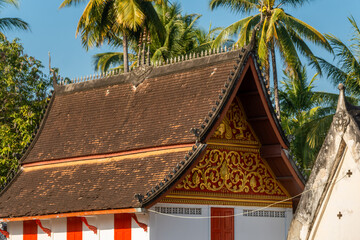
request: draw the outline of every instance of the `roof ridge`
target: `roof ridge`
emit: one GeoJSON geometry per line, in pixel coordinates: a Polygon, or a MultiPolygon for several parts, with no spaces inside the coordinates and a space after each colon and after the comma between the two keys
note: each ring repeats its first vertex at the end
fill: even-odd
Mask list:
{"type": "Polygon", "coordinates": [[[119,69],[112,70],[91,75],[92,74],[85,76],[72,78],[69,80],[63,77],[60,77],[58,86],[72,85],[92,81],[99,80],[121,75],[127,75],[133,72],[137,69],[144,65],[149,66],[156,68],[177,64],[177,63],[188,62],[201,58],[205,58],[216,55],[224,54],[242,49],[236,43],[230,47],[226,46],[222,47],[203,50],[199,53],[194,52],[186,54],[178,55],[169,59],[169,57],[166,61],[160,60],[153,62],[147,62],[150,64],[146,64],[134,67],[128,72],[126,73],[119,69]]]}

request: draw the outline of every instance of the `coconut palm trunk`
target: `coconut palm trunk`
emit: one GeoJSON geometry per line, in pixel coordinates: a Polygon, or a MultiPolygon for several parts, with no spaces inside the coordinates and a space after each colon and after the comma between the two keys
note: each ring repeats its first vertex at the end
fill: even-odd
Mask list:
{"type": "Polygon", "coordinates": [[[270,43],[270,48],[272,61],[273,75],[274,93],[274,97],[276,113],[279,120],[280,118],[280,108],[279,101],[278,86],[277,71],[276,64],[275,49],[274,45],[274,41],[273,39],[270,43]]]}
{"type": "Polygon", "coordinates": [[[124,73],[129,72],[128,55],[128,43],[126,33],[127,32],[123,31],[123,55],[124,69],[124,73]]]}
{"type": "Polygon", "coordinates": [[[267,55],[267,59],[264,64],[265,66],[265,84],[268,90],[269,95],[270,93],[270,68],[269,59],[269,55],[267,55]]]}

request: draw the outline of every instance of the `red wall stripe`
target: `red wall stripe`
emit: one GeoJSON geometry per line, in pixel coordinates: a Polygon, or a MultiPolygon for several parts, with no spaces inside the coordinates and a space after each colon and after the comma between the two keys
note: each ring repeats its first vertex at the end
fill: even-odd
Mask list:
{"type": "Polygon", "coordinates": [[[82,240],[82,222],[80,217],[71,217],[67,218],[67,240],[82,240]]]}
{"type": "Polygon", "coordinates": [[[23,240],[37,240],[37,231],[38,227],[35,220],[31,220],[27,221],[24,221],[23,224],[23,240]]]}
{"type": "Polygon", "coordinates": [[[123,214],[114,214],[114,236],[115,240],[131,240],[131,214],[125,213],[123,214]]]}

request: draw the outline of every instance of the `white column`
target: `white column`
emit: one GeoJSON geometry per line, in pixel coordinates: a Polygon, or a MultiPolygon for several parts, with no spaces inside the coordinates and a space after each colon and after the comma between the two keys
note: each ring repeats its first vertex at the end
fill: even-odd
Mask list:
{"type": "Polygon", "coordinates": [[[23,222],[21,221],[19,222],[9,222],[8,225],[8,231],[10,234],[10,240],[23,240],[23,222]]]}
{"type": "MultiPolygon", "coordinates": [[[[39,226],[37,226],[38,230],[37,228],[38,236],[38,240],[49,240],[51,239],[51,235],[49,237],[48,234],[43,231],[39,226]]],[[[40,220],[43,227],[52,230],[51,221],[49,220],[40,220]]],[[[50,233],[52,234],[54,233],[50,233]]]]}
{"type": "MultiPolygon", "coordinates": [[[[83,232],[83,239],[86,240],[98,240],[99,229],[97,232],[97,234],[96,234],[85,225],[85,223],[84,222],[82,226],[83,232]]],[[[86,217],[88,224],[94,226],[98,228],[97,223],[97,218],[96,216],[92,216],[90,217],[86,217]]]]}
{"type": "Polygon", "coordinates": [[[139,222],[148,225],[148,227],[147,232],[143,231],[145,230],[139,226],[133,218],[132,219],[131,228],[132,228],[131,232],[132,236],[132,240],[149,240],[149,215],[147,214],[138,213],[136,215],[139,222]]]}
{"type": "Polygon", "coordinates": [[[52,240],[63,240],[67,238],[67,219],[65,218],[60,218],[58,219],[53,219],[51,220],[52,230],[52,240]]]}
{"type": "Polygon", "coordinates": [[[106,215],[100,215],[96,218],[98,218],[98,230],[99,238],[97,239],[104,240],[113,240],[114,238],[114,216],[113,214],[110,214],[106,215]]]}

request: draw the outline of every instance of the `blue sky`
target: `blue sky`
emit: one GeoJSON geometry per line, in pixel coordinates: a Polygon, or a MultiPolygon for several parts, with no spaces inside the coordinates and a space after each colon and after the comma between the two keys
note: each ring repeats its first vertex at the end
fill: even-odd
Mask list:
{"type": "MultiPolygon", "coordinates": [[[[26,53],[33,56],[42,61],[45,67],[44,72],[48,74],[48,53],[50,50],[52,57],[52,66],[59,67],[61,76],[66,76],[71,78],[85,76],[95,73],[92,63],[92,56],[96,53],[113,50],[105,46],[99,49],[93,49],[86,51],[82,48],[80,40],[75,38],[76,25],[84,7],[83,4],[71,8],[67,8],[59,10],[58,8],[63,0],[20,0],[20,8],[7,7],[0,12],[0,17],[19,17],[28,22],[31,27],[31,32],[7,32],[8,39],[20,38],[25,48],[26,53]]],[[[360,9],[360,0],[313,0],[300,8],[294,9],[285,9],[287,12],[311,25],[323,33],[330,33],[342,39],[344,42],[351,38],[352,29],[347,19],[348,16],[353,15],[360,25],[360,16],[357,15],[360,9]]],[[[227,26],[236,21],[244,17],[244,15],[233,13],[226,9],[221,8],[211,11],[208,6],[209,0],[184,0],[180,2],[185,13],[196,13],[203,14],[198,24],[205,29],[208,29],[210,22],[215,26],[227,26]]],[[[337,92],[330,82],[322,77],[317,83],[317,90],[326,91],[337,92]]],[[[317,55],[331,60],[333,58],[318,47],[313,47],[313,50],[317,55]]],[[[309,78],[316,72],[308,70],[309,78]]],[[[280,66],[277,71],[281,71],[280,66]]]]}

